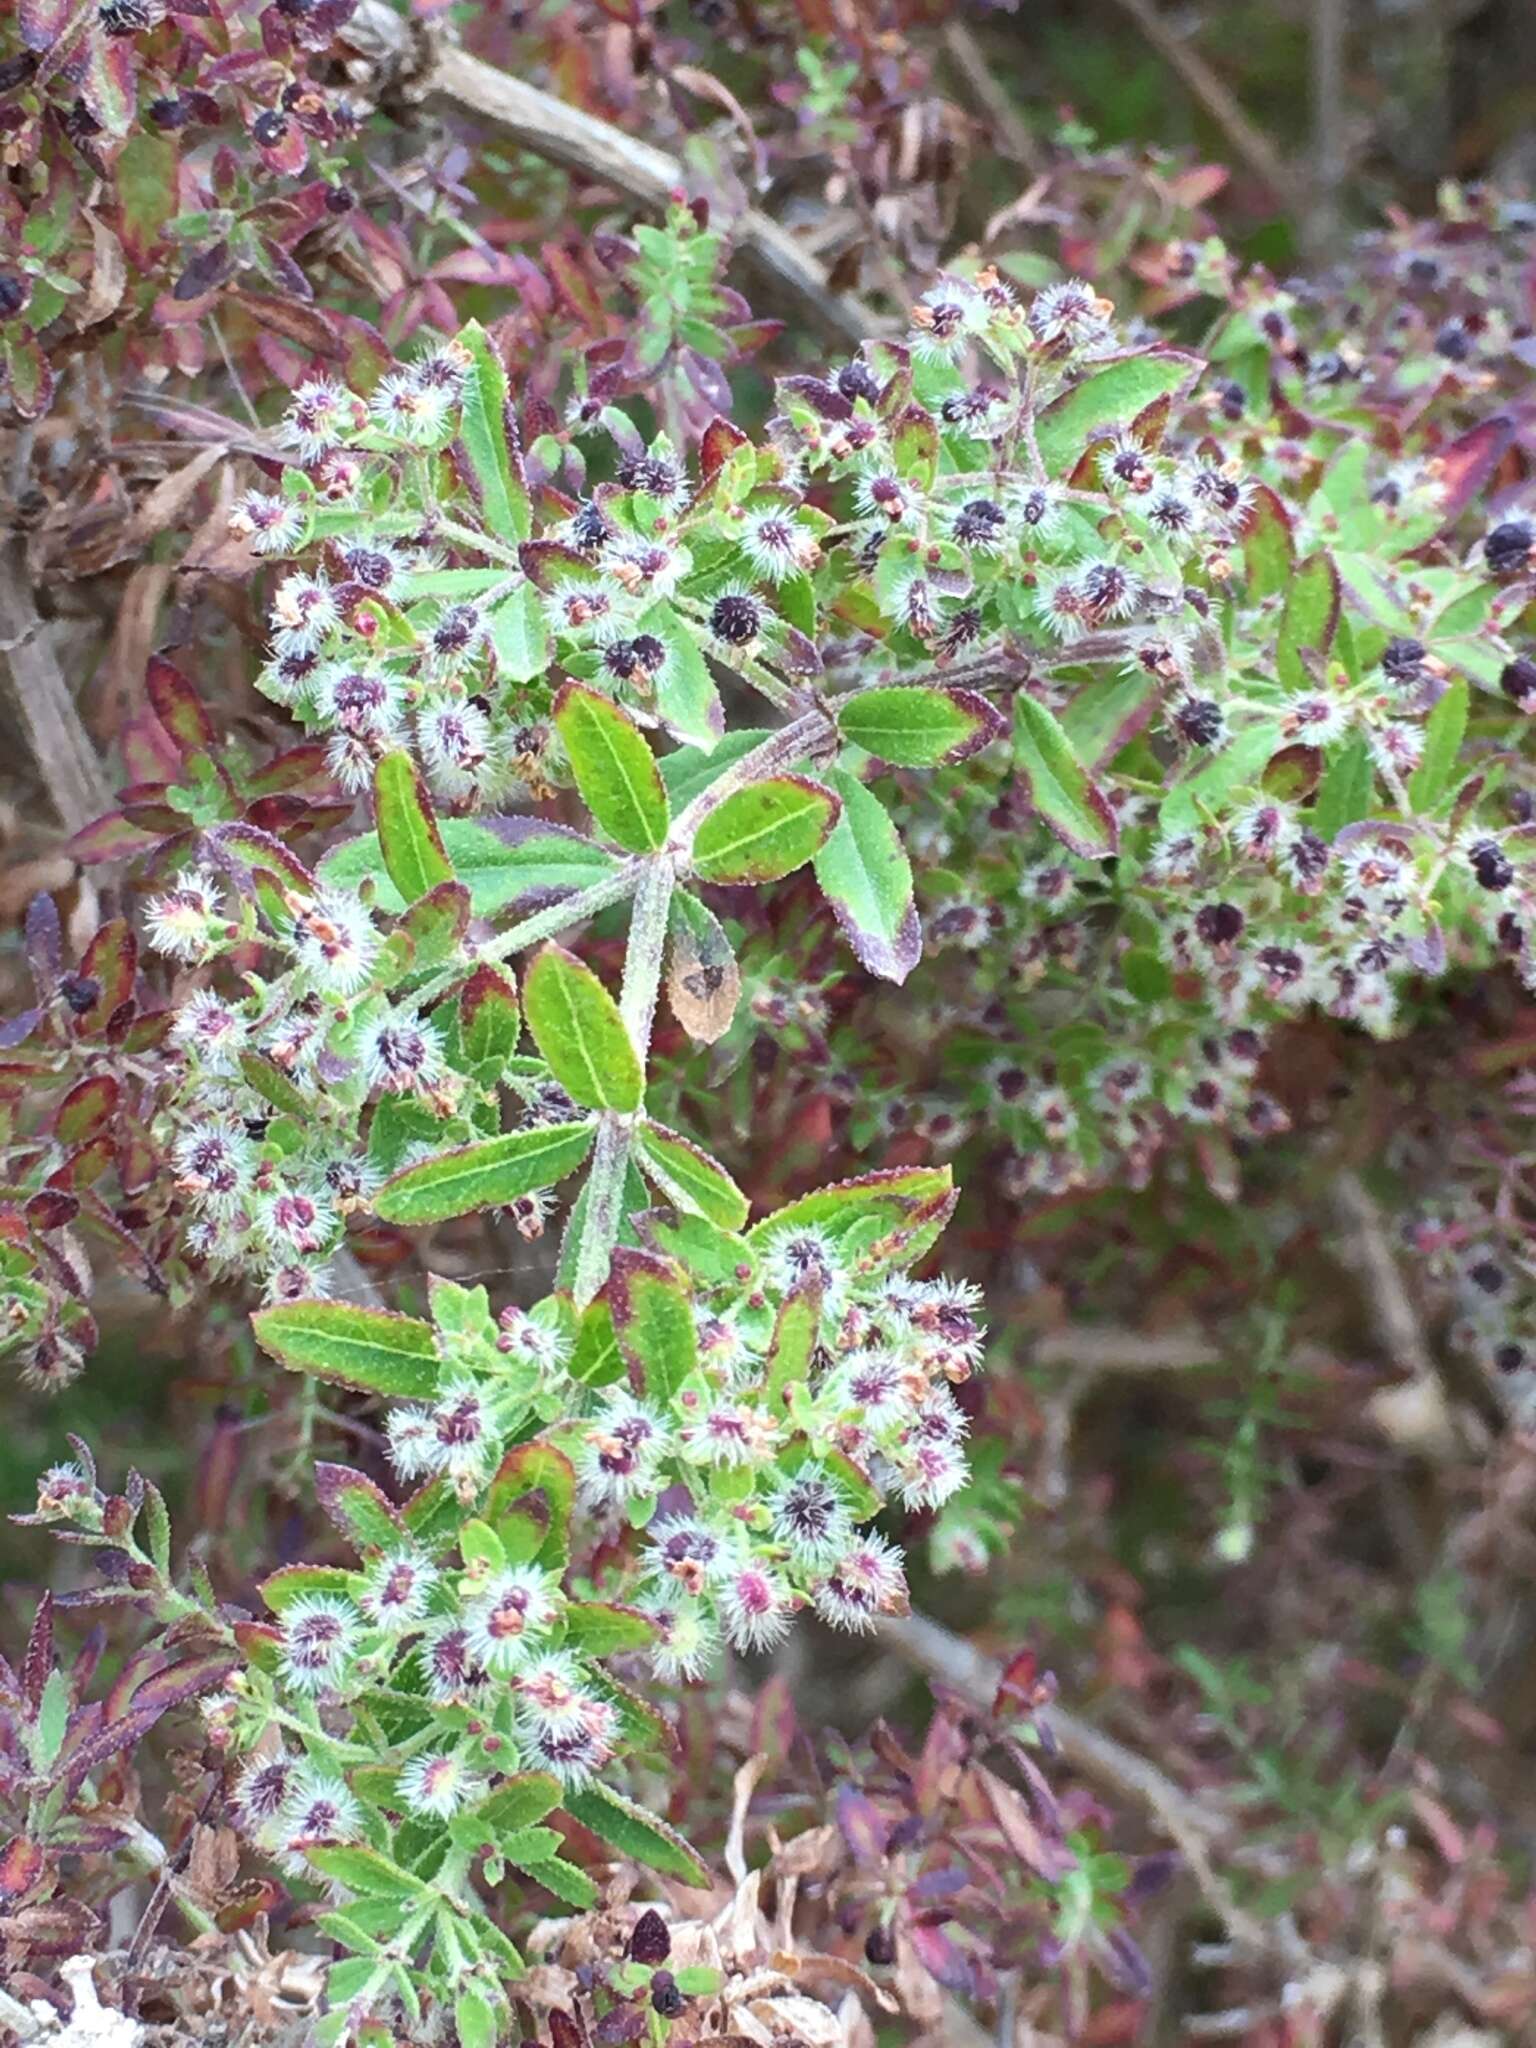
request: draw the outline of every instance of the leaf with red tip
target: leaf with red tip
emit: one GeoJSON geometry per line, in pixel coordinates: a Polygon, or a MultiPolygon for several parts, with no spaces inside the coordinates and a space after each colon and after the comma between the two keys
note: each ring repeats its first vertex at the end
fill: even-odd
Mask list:
{"type": "Polygon", "coordinates": [[[150,656],[146,671],[146,691],[158,721],[184,753],[192,749],[212,749],[217,743],[217,733],[212,719],[189,678],[165,656],[157,654],[150,656]]]}
{"type": "Polygon", "coordinates": [[[98,1074],[81,1081],[64,1097],[54,1116],[54,1133],[60,1142],[71,1147],[83,1145],[110,1122],[117,1108],[121,1092],[119,1083],[110,1075],[98,1074]]]}

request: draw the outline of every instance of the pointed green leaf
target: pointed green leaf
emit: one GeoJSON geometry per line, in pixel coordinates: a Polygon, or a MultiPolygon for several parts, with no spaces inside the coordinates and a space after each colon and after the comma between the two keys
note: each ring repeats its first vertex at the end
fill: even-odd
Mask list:
{"type": "Polygon", "coordinates": [[[750,1209],[749,1201],[720,1164],[690,1140],[650,1120],[637,1128],[636,1142],[640,1163],[668,1200],[730,1232],[744,1226],[750,1209]]]}
{"type": "Polygon", "coordinates": [[[833,701],[841,737],[878,758],[897,765],[920,767],[961,760],[983,747],[1003,730],[1003,720],[984,697],[968,690],[917,685],[875,687],[833,701]]]}
{"type": "Polygon", "coordinates": [[[664,844],[671,821],[670,807],[653,752],[633,721],[612,701],[575,683],[567,683],[556,696],[553,717],[568,755],[579,792],[600,829],[621,846],[633,852],[655,852],[664,844]]]}
{"type": "Polygon", "coordinates": [[[582,1314],[569,1367],[571,1376],[581,1384],[601,1388],[623,1377],[627,1368],[614,1331],[611,1311],[606,1300],[600,1296],[591,1302],[582,1314]]]}
{"type": "Polygon", "coordinates": [[[307,1852],[310,1862],[324,1875],[365,1896],[403,1901],[431,1896],[431,1887],[375,1849],[360,1845],[339,1845],[314,1848],[307,1852]]]}
{"type": "Polygon", "coordinates": [[[840,811],[839,799],[823,786],[796,775],[769,779],[732,794],[704,818],[695,836],[692,855],[693,869],[703,880],[724,883],[763,882],[779,879],[812,859],[832,831],[840,811]]]}
{"type": "Polygon", "coordinates": [[[1036,421],[1037,446],[1048,471],[1053,477],[1072,471],[1086,452],[1091,438],[1110,427],[1127,427],[1149,404],[1191,388],[1205,366],[1198,357],[1170,349],[1156,349],[1133,354],[1087,372],[1075,387],[1049,405],[1036,421]]]}
{"type": "Polygon", "coordinates": [[[477,967],[464,984],[459,997],[459,1025],[462,1049],[471,1066],[492,1063],[499,1067],[516,1052],[521,1029],[521,1015],[515,983],[508,972],[484,962],[477,967]]]}
{"type": "Polygon", "coordinates": [[[767,1390],[770,1406],[779,1401],[792,1383],[807,1380],[820,1326],[822,1302],[820,1287],[802,1282],[785,1297],[777,1316],[767,1363],[767,1390]]]}
{"type": "Polygon", "coordinates": [[[1289,690],[1312,688],[1322,677],[1314,677],[1302,657],[1303,649],[1323,659],[1332,646],[1340,614],[1341,590],[1338,569],[1329,554],[1319,550],[1296,568],[1288,583],[1275,655],[1276,674],[1289,690]]]}
{"type": "MultiPolygon", "coordinates": [[[[581,835],[532,816],[499,817],[493,826],[479,820],[450,818],[440,822],[438,831],[458,877],[469,889],[473,914],[487,919],[506,909],[531,910],[579,892],[615,872],[615,856],[581,835]]],[[[378,907],[396,915],[406,910],[408,904],[385,870],[378,835],[369,833],[344,842],[327,855],[320,867],[321,878],[332,887],[350,891],[366,880],[373,881],[378,907]]]]}
{"type": "Polygon", "coordinates": [[[460,437],[475,481],[488,531],[504,542],[526,541],[532,531],[529,501],[511,445],[508,415],[508,382],[505,368],[479,324],[473,321],[461,330],[457,340],[470,356],[470,366],[463,385],[460,437]]]}
{"type": "Polygon", "coordinates": [[[816,877],[859,963],[880,978],[901,984],[921,957],[922,939],[913,894],[912,870],[899,834],[879,799],[848,771],[833,768],[828,777],[843,805],[840,818],[814,860],[816,877]]]}
{"type": "Polygon", "coordinates": [[[375,1213],[385,1222],[413,1226],[435,1223],[477,1210],[509,1204],[538,1189],[553,1185],[578,1168],[592,1145],[593,1125],[584,1122],[536,1126],[440,1153],[397,1172],[377,1190],[373,1203],[375,1213]]]}
{"type": "Polygon", "coordinates": [[[484,1505],[484,1518],[496,1530],[511,1562],[524,1564],[536,1558],[551,1568],[563,1564],[569,1549],[569,1530],[575,1495],[575,1471],[569,1458],[555,1446],[535,1438],[508,1451],[492,1481],[484,1505]],[[547,1512],[543,1520],[521,1504],[534,1494],[542,1495],[547,1512]]]}
{"type": "Polygon", "coordinates": [[[1116,852],[1117,830],[1112,810],[1075,755],[1069,739],[1049,709],[1023,691],[1015,699],[1015,760],[1032,804],[1044,824],[1070,850],[1086,858],[1102,858],[1116,852]]]}
{"type": "Polygon", "coordinates": [[[284,1365],[329,1380],[398,1398],[428,1398],[436,1392],[438,1365],[432,1328],[415,1318],[380,1309],[337,1301],[309,1300],[262,1309],[252,1317],[252,1328],[258,1342],[284,1365]]]}
{"type": "Polygon", "coordinates": [[[839,1235],[854,1230],[870,1235],[882,1250],[865,1253],[883,1265],[911,1263],[936,1240],[954,1207],[956,1197],[950,1168],[912,1167],[883,1170],[818,1189],[794,1201],[755,1224],[747,1234],[747,1242],[758,1252],[791,1229],[813,1226],[839,1235]]]}
{"type": "Polygon", "coordinates": [[[655,1624],[637,1609],[608,1602],[583,1602],[570,1605],[566,1611],[565,1644],[592,1658],[604,1658],[622,1652],[644,1649],[656,1640],[655,1624]]]}
{"type": "Polygon", "coordinates": [[[698,1855],[680,1834],[629,1800],[596,1781],[578,1791],[568,1793],[563,1801],[566,1810],[579,1822],[626,1857],[700,1888],[708,1884],[708,1872],[698,1855]]]}
{"type": "Polygon", "coordinates": [[[1459,676],[1449,685],[1434,706],[1425,725],[1423,755],[1409,783],[1408,793],[1416,813],[1423,815],[1431,812],[1449,787],[1455,774],[1468,719],[1470,696],[1467,681],[1459,676]]]}
{"type": "Polygon", "coordinates": [[[529,1029],[557,1081],[577,1104],[629,1114],[640,1107],[645,1080],[640,1062],[618,1007],[596,975],[566,950],[552,945],[542,948],[525,976],[524,1005],[529,1029]]]}
{"type": "Polygon", "coordinates": [[[1257,486],[1244,530],[1243,547],[1249,598],[1257,600],[1283,592],[1290,582],[1295,560],[1295,546],[1290,513],[1277,493],[1268,485],[1257,486]]]}
{"type": "Polygon", "coordinates": [[[408,905],[439,885],[455,878],[425,785],[410,756],[402,750],[386,754],[376,765],[374,787],[377,827],[384,865],[403,902],[408,905]]]}
{"type": "Polygon", "coordinates": [[[1369,816],[1374,787],[1375,773],[1368,743],[1363,735],[1356,734],[1333,753],[1329,759],[1315,798],[1310,821],[1312,829],[1330,843],[1340,830],[1369,816]]]}
{"type": "Polygon", "coordinates": [[[696,1332],[688,1290],[671,1264],[652,1254],[621,1246],[613,1252],[606,1292],[619,1345],[650,1399],[666,1405],[698,1365],[696,1332]]]}

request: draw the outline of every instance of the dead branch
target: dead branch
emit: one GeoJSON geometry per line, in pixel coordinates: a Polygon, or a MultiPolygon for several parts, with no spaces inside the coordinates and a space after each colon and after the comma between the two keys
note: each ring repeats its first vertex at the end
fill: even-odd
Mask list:
{"type": "Polygon", "coordinates": [[[62,824],[72,834],[110,807],[111,792],[100,761],[80,719],[54,649],[49,630],[38,613],[21,543],[0,547],[0,654],[7,666],[11,697],[26,741],[62,824]]]}
{"type": "MultiPolygon", "coordinates": [[[[678,159],[444,41],[415,50],[410,23],[381,0],[363,0],[344,30],[345,40],[371,64],[400,82],[402,96],[480,118],[526,149],[585,178],[608,185],[646,209],[659,211],[688,180],[678,159]]],[[[736,246],[767,285],[796,306],[826,337],[846,348],[877,330],[879,322],[861,306],[829,290],[823,268],[781,225],[752,208],[735,225],[736,246]]]]}

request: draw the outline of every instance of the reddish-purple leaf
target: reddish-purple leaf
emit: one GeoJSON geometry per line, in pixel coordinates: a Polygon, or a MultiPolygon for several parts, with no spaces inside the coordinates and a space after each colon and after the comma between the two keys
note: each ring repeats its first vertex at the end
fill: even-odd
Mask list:
{"type": "Polygon", "coordinates": [[[183,751],[195,748],[210,749],[216,744],[216,730],[212,719],[188,677],[165,656],[156,653],[149,658],[146,671],[146,690],[157,718],[167,733],[183,751]]]}
{"type": "Polygon", "coordinates": [[[39,999],[46,1003],[57,985],[61,966],[61,928],[58,910],[50,894],[40,893],[31,898],[26,909],[24,925],[24,943],[27,960],[39,999]]]}
{"type": "Polygon", "coordinates": [[[16,1901],[32,1889],[45,1868],[45,1854],[41,1844],[28,1837],[17,1834],[0,1853],[0,1898],[16,1901]]]}
{"type": "Polygon", "coordinates": [[[110,1075],[102,1074],[88,1077],[71,1089],[60,1104],[54,1118],[54,1135],[64,1144],[72,1147],[84,1144],[108,1124],[116,1111],[121,1093],[119,1083],[110,1075]]]}

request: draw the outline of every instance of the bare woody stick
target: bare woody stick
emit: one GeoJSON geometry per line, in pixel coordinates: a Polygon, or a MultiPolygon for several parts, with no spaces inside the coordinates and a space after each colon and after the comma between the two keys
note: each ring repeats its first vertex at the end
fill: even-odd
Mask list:
{"type": "MultiPolygon", "coordinates": [[[[616,190],[649,210],[660,210],[687,179],[683,166],[671,155],[469,54],[450,42],[416,42],[410,24],[380,0],[363,0],[342,33],[363,58],[391,74],[402,97],[475,116],[538,156],[616,190]]],[[[844,346],[856,345],[879,325],[863,308],[828,289],[824,268],[771,218],[753,208],[736,225],[737,248],[766,283],[797,306],[826,337],[844,346]]]]}

